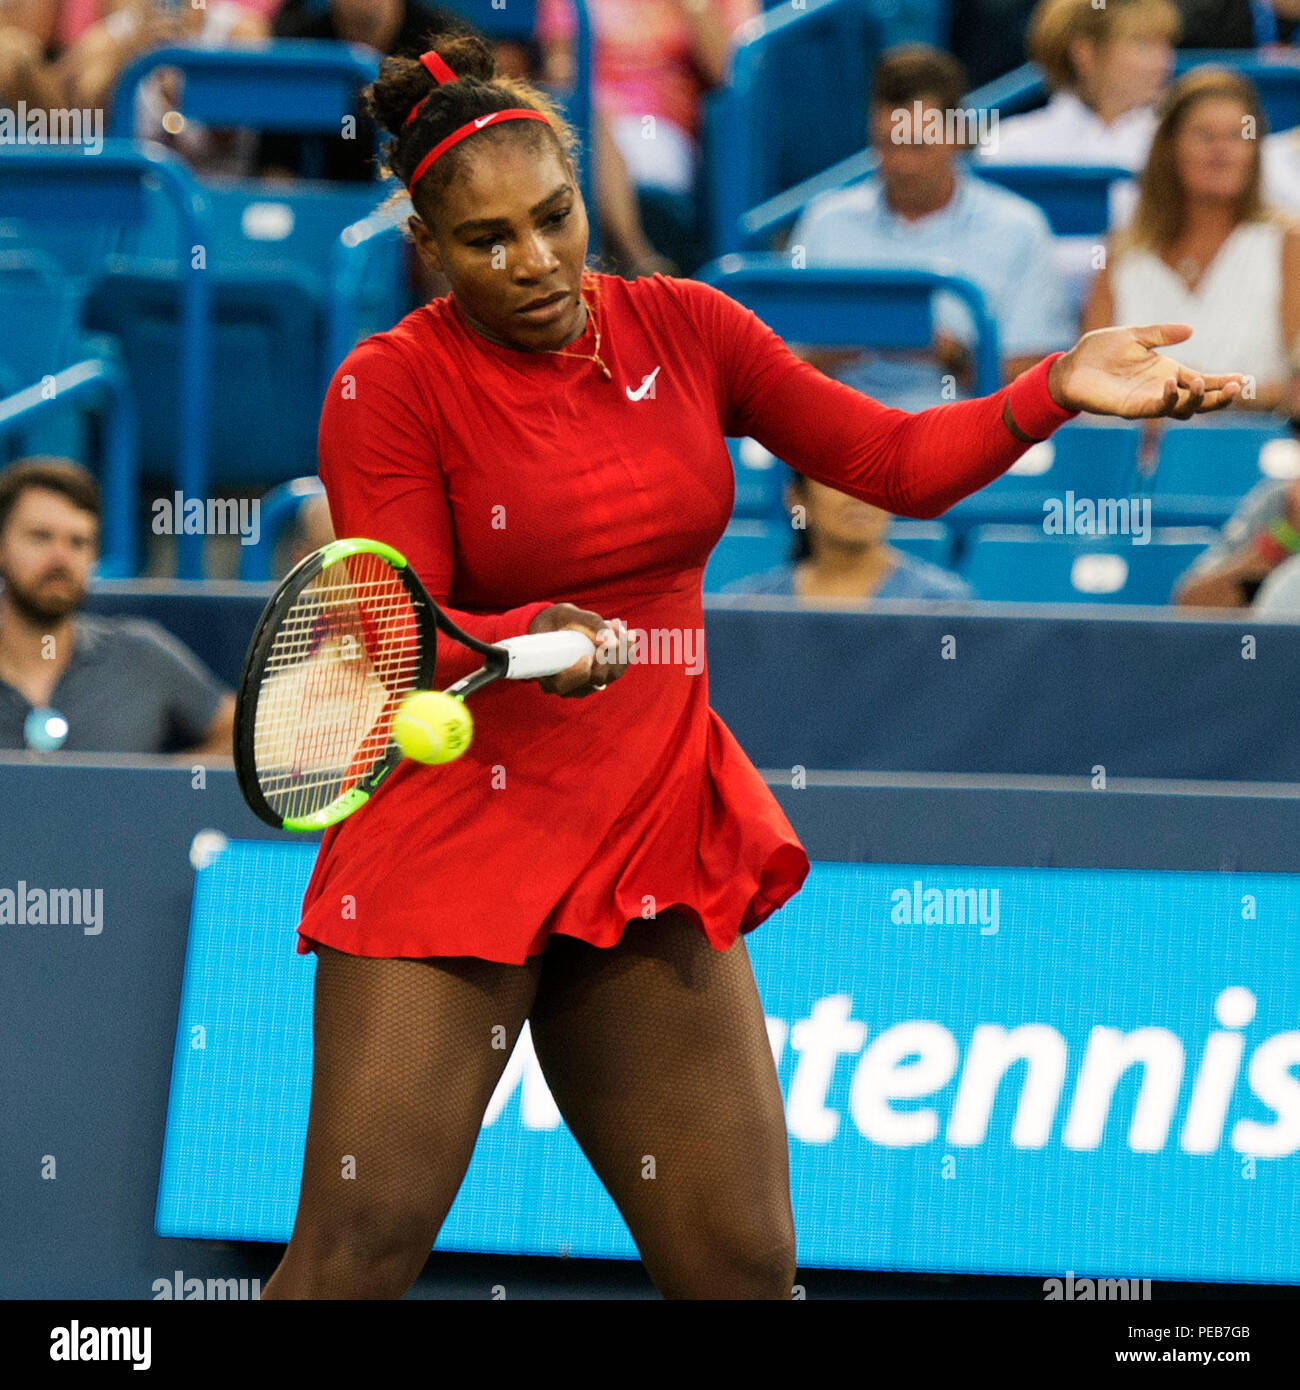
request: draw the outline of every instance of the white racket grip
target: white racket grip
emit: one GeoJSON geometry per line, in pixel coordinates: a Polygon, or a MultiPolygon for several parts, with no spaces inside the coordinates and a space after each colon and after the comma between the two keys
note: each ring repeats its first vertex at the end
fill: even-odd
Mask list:
{"type": "Polygon", "coordinates": [[[596,649],[589,637],[577,630],[562,630],[553,632],[530,634],[503,639],[492,644],[507,651],[510,659],[504,678],[516,680],[541,678],[562,672],[587,657],[594,657],[596,649]]]}

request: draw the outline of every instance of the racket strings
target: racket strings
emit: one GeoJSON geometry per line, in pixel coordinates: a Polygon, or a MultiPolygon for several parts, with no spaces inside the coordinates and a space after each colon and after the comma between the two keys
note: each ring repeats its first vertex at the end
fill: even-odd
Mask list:
{"type": "Polygon", "coordinates": [[[331,565],[315,576],[298,596],[280,624],[264,668],[254,724],[254,755],[263,796],[276,813],[286,819],[319,811],[352,787],[386,756],[392,717],[401,698],[414,687],[420,666],[421,638],[412,598],[404,583],[381,557],[363,553],[331,565]]]}

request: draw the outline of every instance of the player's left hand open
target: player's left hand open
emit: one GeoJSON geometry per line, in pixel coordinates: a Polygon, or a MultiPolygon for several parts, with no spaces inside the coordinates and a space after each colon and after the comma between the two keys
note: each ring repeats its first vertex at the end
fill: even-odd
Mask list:
{"type": "Polygon", "coordinates": [[[1179,419],[1224,408],[1241,394],[1244,379],[1241,373],[1214,374],[1197,372],[1161,354],[1154,349],[1186,340],[1193,333],[1189,325],[1169,323],[1134,327],[1113,327],[1086,333],[1071,350],[1051,364],[1047,386],[1054,401],[1063,408],[1134,419],[1167,416],[1179,419]]]}

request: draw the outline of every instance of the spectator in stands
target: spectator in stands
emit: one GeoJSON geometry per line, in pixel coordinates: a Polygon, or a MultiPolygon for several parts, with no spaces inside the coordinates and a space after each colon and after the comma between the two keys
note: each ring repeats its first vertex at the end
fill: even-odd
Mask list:
{"type": "Polygon", "coordinates": [[[57,46],[61,11],[66,8],[66,0],[0,0],[0,25],[12,26],[32,34],[39,42],[43,51],[53,52],[57,46]]]}
{"type": "MultiPolygon", "coordinates": [[[[628,168],[610,133],[608,117],[596,108],[592,114],[592,134],[598,217],[605,250],[605,258],[611,271],[629,278],[658,273],[681,275],[682,267],[659,253],[647,233],[641,219],[641,205],[628,168]]],[[[688,264],[696,257],[693,251],[684,257],[688,264]]]]}
{"type": "Polygon", "coordinates": [[[726,584],[722,593],[793,596],[810,603],[863,602],[874,599],[961,600],[975,597],[968,584],[956,574],[891,547],[887,540],[892,518],[888,512],[796,473],[791,473],[784,497],[796,526],[796,545],[792,561],[762,573],[726,584]]]}
{"type": "Polygon", "coordinates": [[[1219,539],[1196,560],[1177,585],[1173,601],[1184,607],[1251,608],[1258,611],[1300,615],[1300,480],[1264,479],[1252,488],[1223,528],[1219,539]]]}
{"type": "MultiPolygon", "coordinates": [[[[977,151],[979,164],[1026,164],[1049,163],[1116,166],[1137,172],[1144,163],[1156,123],[1154,105],[1173,67],[1173,43],[1179,33],[1179,13],[1168,0],[1118,0],[1098,6],[1091,0],[1040,0],[1032,17],[1028,48],[1030,57],[1043,68],[1052,94],[1042,109],[1000,120],[992,137],[977,151]]],[[[1055,265],[1066,283],[1072,314],[1079,314],[1096,271],[1097,235],[1056,236],[1054,248],[1055,265]]],[[[1111,184],[1108,203],[1109,227],[1120,226],[1130,218],[1137,190],[1130,178],[1111,184]]]]}
{"type": "MultiPolygon", "coordinates": [[[[50,46],[62,50],[71,46],[89,30],[115,12],[133,8],[148,7],[147,0],[27,0],[30,6],[38,5],[49,13],[50,46]]],[[[279,5],[280,0],[238,0],[242,8],[268,18],[279,5]]],[[[7,0],[8,3],[22,4],[23,0],[7,0]]],[[[200,4],[195,3],[194,8],[203,8],[200,4]]],[[[0,0],[1,8],[6,0],[0,0]]],[[[180,8],[180,2],[173,7],[180,8]]]]}
{"type": "MultiPolygon", "coordinates": [[[[169,43],[216,48],[263,39],[269,34],[265,18],[233,0],[215,0],[202,6],[173,6],[162,0],[146,0],[117,7],[88,29],[69,47],[60,64],[72,105],[82,107],[109,107],[120,76],[129,61],[150,49],[169,43]]],[[[182,75],[173,69],[157,69],[135,90],[134,136],[169,145],[193,167],[204,174],[241,175],[248,173],[256,144],[253,131],[215,130],[183,117],[182,75]]]]}
{"type": "MultiPolygon", "coordinates": [[[[232,0],[216,0],[201,7],[169,5],[162,0],[136,0],[116,8],[90,27],[65,51],[61,62],[70,99],[75,106],[108,108],[121,71],[131,59],[152,48],[168,44],[198,44],[217,48],[229,42],[263,39],[269,30],[264,18],[232,0]]],[[[161,116],[180,94],[174,78],[138,102],[136,115],[137,135],[148,139],[162,136],[161,116]]]]}
{"type": "MultiPolygon", "coordinates": [[[[588,0],[594,39],[594,99],[640,201],[640,215],[652,243],[688,272],[699,263],[694,204],[704,94],[724,81],[731,42],[740,26],[761,13],[760,0],[588,0]]],[[[575,19],[570,0],[539,0],[537,32],[544,56],[544,77],[565,88],[573,80],[575,19]]]]}
{"type": "MultiPolygon", "coordinates": [[[[50,47],[65,50],[70,47],[88,30],[116,11],[147,4],[147,0],[25,0],[29,7],[39,7],[49,13],[49,32],[54,37],[46,42],[50,47]]],[[[237,0],[240,8],[269,22],[284,0],[237,0]]],[[[192,8],[202,9],[204,5],[195,0],[188,0],[192,8]]],[[[7,0],[11,4],[23,4],[24,0],[7,0]]]]}
{"type": "Polygon", "coordinates": [[[999,120],[994,137],[978,150],[979,160],[1006,163],[1111,164],[1137,171],[1143,165],[1156,125],[1155,104],[1171,72],[1180,19],[1170,0],[1110,0],[1100,8],[1091,0],[1040,0],[1030,21],[1028,56],[1042,67],[1052,94],[1044,108],[999,120]]]}
{"type": "Polygon", "coordinates": [[[1105,267],[1096,277],[1083,319],[1084,332],[1115,323],[1186,323],[1194,329],[1184,359],[1195,370],[1216,371],[1216,364],[1231,362],[1248,376],[1239,407],[1297,413],[1297,359],[1293,347],[1300,332],[1300,232],[1293,221],[1269,209],[1261,196],[1260,141],[1255,136],[1265,125],[1254,85],[1230,69],[1200,68],[1186,75],[1171,87],[1142,178],[1133,222],[1114,239],[1105,267]]]}
{"type": "Polygon", "coordinates": [[[0,735],[0,748],[20,749],[34,743],[56,718],[66,722],[66,750],[145,753],[177,751],[230,756],[235,700],[184,646],[152,622],[101,617],[80,611],[97,555],[100,497],[94,478],[80,465],[57,459],[29,459],[0,470],[0,735]]]}
{"type": "Polygon", "coordinates": [[[57,16],[57,0],[0,0],[0,108],[17,109],[21,102],[29,108],[50,109],[62,106],[62,83],[51,60],[57,16]]]}
{"type": "Polygon", "coordinates": [[[51,12],[51,32],[60,50],[69,47],[87,31],[113,11],[122,7],[122,0],[45,0],[44,7],[51,12]]]}
{"type": "MultiPolygon", "coordinates": [[[[955,58],[927,45],[909,44],[886,51],[877,66],[873,81],[872,140],[879,157],[878,173],[864,182],[817,196],[808,204],[790,236],[787,253],[803,255],[808,266],[927,266],[968,277],[981,290],[998,330],[1005,378],[1009,380],[1053,350],[1067,348],[1073,336],[1063,282],[1054,267],[1051,232],[1043,213],[1026,199],[969,174],[959,164],[960,134],[947,114],[958,110],[966,78],[955,58]],[[919,102],[921,130],[912,130],[919,102]]],[[[948,294],[935,295],[936,364],[913,352],[867,355],[805,350],[808,359],[863,392],[893,405],[922,410],[969,388],[973,326],[965,306],[948,294]]]]}
{"type": "MultiPolygon", "coordinates": [[[[463,19],[449,9],[412,0],[333,0],[325,7],[302,0],[290,0],[274,19],[273,36],[279,38],[336,40],[365,45],[384,55],[420,55],[437,35],[469,27],[463,19]]],[[[367,182],[376,179],[375,129],[368,115],[359,110],[354,137],[309,142],[288,133],[263,136],[258,157],[259,171],[268,176],[316,176],[335,181],[367,182]],[[305,158],[307,150],[324,146],[320,168],[313,168],[305,158]]]]}

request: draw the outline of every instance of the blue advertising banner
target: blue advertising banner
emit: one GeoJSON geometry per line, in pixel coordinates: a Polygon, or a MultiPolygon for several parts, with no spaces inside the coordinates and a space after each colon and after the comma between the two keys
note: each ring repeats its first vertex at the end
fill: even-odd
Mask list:
{"type": "MultiPolygon", "coordinates": [[[[799,1263],[805,1267],[1300,1284],[1300,911],[1293,874],[818,862],[799,896],[746,938],[785,1097],[799,1263]]],[[[316,850],[315,844],[233,841],[196,875],[156,1216],[158,1235],[286,1241],[293,1223],[309,1099],[313,957],[295,956],[293,928],[316,850]]],[[[444,1250],[634,1258],[636,1251],[619,1214],[560,1119],[524,1031],[489,1107],[469,1171],[437,1243],[444,1250]]]]}

